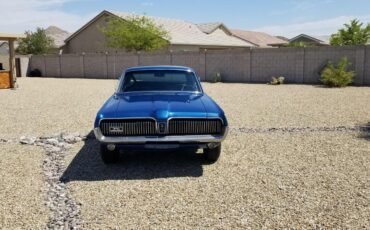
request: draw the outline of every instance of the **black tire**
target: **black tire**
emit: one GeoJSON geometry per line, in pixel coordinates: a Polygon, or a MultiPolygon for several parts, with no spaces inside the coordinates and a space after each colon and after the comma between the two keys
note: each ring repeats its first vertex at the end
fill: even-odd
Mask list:
{"type": "Polygon", "coordinates": [[[112,151],[111,151],[107,149],[107,145],[101,145],[100,147],[100,151],[101,157],[105,165],[106,164],[113,164],[118,162],[119,158],[119,151],[117,149],[112,151]]]}
{"type": "Polygon", "coordinates": [[[221,152],[221,144],[217,147],[212,149],[206,148],[208,149],[204,149],[204,156],[206,160],[212,163],[213,163],[217,162],[220,156],[221,152]]]}

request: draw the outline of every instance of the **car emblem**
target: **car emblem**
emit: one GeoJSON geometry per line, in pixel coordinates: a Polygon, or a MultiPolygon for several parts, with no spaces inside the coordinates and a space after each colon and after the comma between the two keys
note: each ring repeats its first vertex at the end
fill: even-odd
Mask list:
{"type": "Polygon", "coordinates": [[[160,133],[164,133],[166,128],[166,123],[162,123],[164,122],[160,123],[159,124],[159,131],[160,133]]]}
{"type": "Polygon", "coordinates": [[[110,127],[109,130],[111,133],[122,133],[123,131],[123,127],[110,127]]]}

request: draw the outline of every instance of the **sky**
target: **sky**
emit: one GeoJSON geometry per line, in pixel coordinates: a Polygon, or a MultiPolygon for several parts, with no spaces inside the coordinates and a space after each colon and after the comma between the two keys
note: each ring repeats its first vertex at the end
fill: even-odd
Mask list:
{"type": "Polygon", "coordinates": [[[242,0],[185,0],[181,1],[169,0],[0,0],[1,15],[0,24],[0,32],[19,33],[41,27],[45,28],[51,25],[57,26],[69,32],[74,32],[104,9],[125,12],[131,12],[155,16],[181,19],[195,23],[216,22],[222,22],[229,28],[252,30],[265,32],[275,35],[281,35],[290,38],[302,33],[313,35],[329,35],[335,32],[345,23],[354,18],[366,23],[370,22],[370,0],[242,0]]]}

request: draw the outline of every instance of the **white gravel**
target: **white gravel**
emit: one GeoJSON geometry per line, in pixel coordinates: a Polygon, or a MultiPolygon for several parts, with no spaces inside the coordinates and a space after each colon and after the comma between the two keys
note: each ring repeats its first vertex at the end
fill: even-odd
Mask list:
{"type": "Polygon", "coordinates": [[[98,143],[92,140],[74,147],[67,157],[72,161],[65,173],[74,197],[81,205],[81,213],[86,229],[108,228],[143,229],[202,229],[206,228],[217,229],[277,229],[289,227],[299,229],[334,228],[365,229],[370,227],[370,169],[370,141],[357,137],[355,132],[276,133],[270,134],[248,134],[233,131],[225,143],[221,160],[216,165],[206,165],[195,155],[177,152],[169,153],[127,153],[122,155],[122,162],[115,166],[104,166],[98,156],[98,143]]]}
{"type": "Polygon", "coordinates": [[[3,205],[0,215],[0,226],[6,228],[45,228],[67,216],[67,223],[81,222],[85,229],[121,228],[126,229],[199,229],[322,228],[370,229],[370,139],[360,135],[356,126],[370,121],[370,87],[351,87],[340,89],[332,89],[306,85],[289,85],[277,86],[246,84],[204,84],[204,90],[221,105],[227,114],[232,131],[223,145],[222,158],[217,164],[206,165],[199,154],[183,152],[124,153],[120,164],[112,166],[103,166],[98,154],[99,144],[93,139],[76,142],[67,153],[62,146],[74,136],[40,143],[36,136],[78,132],[84,134],[90,133],[96,113],[104,101],[112,94],[116,81],[111,80],[56,79],[22,78],[18,81],[20,88],[16,91],[0,90],[0,151],[2,156],[0,160],[1,185],[6,185],[0,192],[0,201],[3,205]],[[49,198],[58,205],[56,211],[51,212],[44,202],[49,198]],[[61,194],[66,194],[67,210],[57,204],[65,199],[61,194]],[[34,148],[19,143],[40,145],[34,148]],[[64,188],[60,190],[49,190],[55,186],[64,188]],[[79,212],[69,214],[69,208],[79,212]]]}
{"type": "MultiPolygon", "coordinates": [[[[219,103],[228,115],[230,126],[239,128],[274,127],[302,127],[349,126],[370,122],[370,87],[351,87],[339,89],[332,89],[306,85],[288,85],[276,86],[252,84],[214,84],[204,83],[204,90],[219,103]]],[[[7,137],[31,136],[64,132],[71,133],[75,132],[88,133],[92,128],[96,113],[103,103],[113,92],[117,80],[68,79],[20,78],[18,82],[20,87],[17,91],[0,90],[0,107],[2,112],[0,118],[0,138],[7,137]]]]}
{"type": "Polygon", "coordinates": [[[45,229],[48,219],[48,211],[45,206],[44,181],[42,170],[42,164],[44,156],[42,149],[36,147],[24,146],[14,143],[0,143],[0,229],[45,229]]]}

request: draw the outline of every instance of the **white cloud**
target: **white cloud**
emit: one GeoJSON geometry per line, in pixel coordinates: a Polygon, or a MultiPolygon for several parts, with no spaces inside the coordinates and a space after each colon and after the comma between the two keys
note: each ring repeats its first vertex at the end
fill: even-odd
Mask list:
{"type": "Polygon", "coordinates": [[[0,0],[1,1],[5,1],[0,5],[7,10],[2,10],[0,24],[1,32],[22,33],[27,30],[33,30],[37,27],[42,27],[46,28],[52,24],[70,32],[73,32],[80,27],[98,13],[94,11],[94,14],[82,15],[65,12],[60,8],[66,3],[73,1],[80,1],[78,0],[13,0],[9,1],[5,0],[0,0]]]}
{"type": "Polygon", "coordinates": [[[343,16],[322,20],[314,21],[284,25],[279,25],[267,26],[253,29],[256,31],[259,31],[268,33],[274,35],[282,35],[288,37],[288,38],[296,36],[303,33],[310,35],[329,35],[336,32],[339,28],[343,27],[343,24],[347,23],[351,20],[356,18],[365,23],[366,25],[370,20],[370,15],[365,15],[361,16],[343,16]]]}

